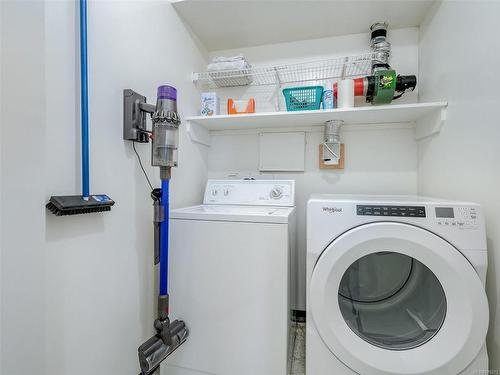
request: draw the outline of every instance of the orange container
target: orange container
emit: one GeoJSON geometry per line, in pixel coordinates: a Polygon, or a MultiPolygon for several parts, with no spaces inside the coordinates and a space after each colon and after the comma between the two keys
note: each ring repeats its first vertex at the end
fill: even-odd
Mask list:
{"type": "Polygon", "coordinates": [[[255,113],[255,102],[254,98],[250,98],[249,100],[234,100],[230,97],[227,102],[227,112],[229,115],[242,114],[255,113]]]}

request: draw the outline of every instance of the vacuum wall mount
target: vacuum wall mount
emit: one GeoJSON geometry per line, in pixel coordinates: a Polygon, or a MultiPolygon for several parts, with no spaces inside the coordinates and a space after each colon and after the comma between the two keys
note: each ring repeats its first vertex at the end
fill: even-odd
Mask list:
{"type": "Polygon", "coordinates": [[[123,135],[123,139],[143,143],[149,143],[149,135],[146,126],[146,115],[148,114],[152,115],[155,111],[156,107],[153,105],[147,103],[147,98],[130,89],[124,89],[124,114],[123,135]]]}

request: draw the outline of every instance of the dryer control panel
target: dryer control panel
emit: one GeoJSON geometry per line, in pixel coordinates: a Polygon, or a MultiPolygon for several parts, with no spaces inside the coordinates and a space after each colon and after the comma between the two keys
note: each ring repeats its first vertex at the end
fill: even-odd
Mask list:
{"type": "Polygon", "coordinates": [[[472,229],[478,227],[478,213],[475,207],[453,207],[435,206],[435,214],[438,226],[456,227],[460,229],[472,229]]]}
{"type": "Polygon", "coordinates": [[[425,206],[411,206],[377,205],[357,205],[357,215],[368,216],[381,216],[404,217],[426,217],[426,210],[425,206]]]}
{"type": "Polygon", "coordinates": [[[369,204],[358,204],[356,207],[356,215],[361,216],[388,217],[427,218],[439,226],[444,228],[475,229],[479,226],[477,208],[473,206],[431,206],[409,205],[391,205],[369,204]]]}

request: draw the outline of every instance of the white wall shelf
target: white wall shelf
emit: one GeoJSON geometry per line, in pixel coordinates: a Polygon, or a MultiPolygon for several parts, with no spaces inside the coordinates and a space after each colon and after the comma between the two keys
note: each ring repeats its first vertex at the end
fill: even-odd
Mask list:
{"type": "Polygon", "coordinates": [[[186,117],[187,129],[193,141],[209,145],[209,131],[278,128],[288,128],[310,126],[322,126],[327,120],[344,120],[346,124],[378,124],[401,123],[416,123],[416,139],[422,139],[440,131],[442,125],[446,118],[447,102],[432,102],[428,103],[418,103],[360,107],[344,109],[322,110],[290,112],[273,112],[236,115],[221,115],[208,117],[202,116],[186,117]]]}

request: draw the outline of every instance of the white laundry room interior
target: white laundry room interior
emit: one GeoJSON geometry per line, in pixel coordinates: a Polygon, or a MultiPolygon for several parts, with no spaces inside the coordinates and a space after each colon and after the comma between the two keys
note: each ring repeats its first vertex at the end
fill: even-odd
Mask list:
{"type": "Polygon", "coordinates": [[[0,374],[81,375],[93,372],[114,375],[461,375],[500,374],[500,75],[491,69],[500,67],[500,0],[483,0],[295,0],[264,1],[222,0],[1,0],[0,13],[0,374]]]}

